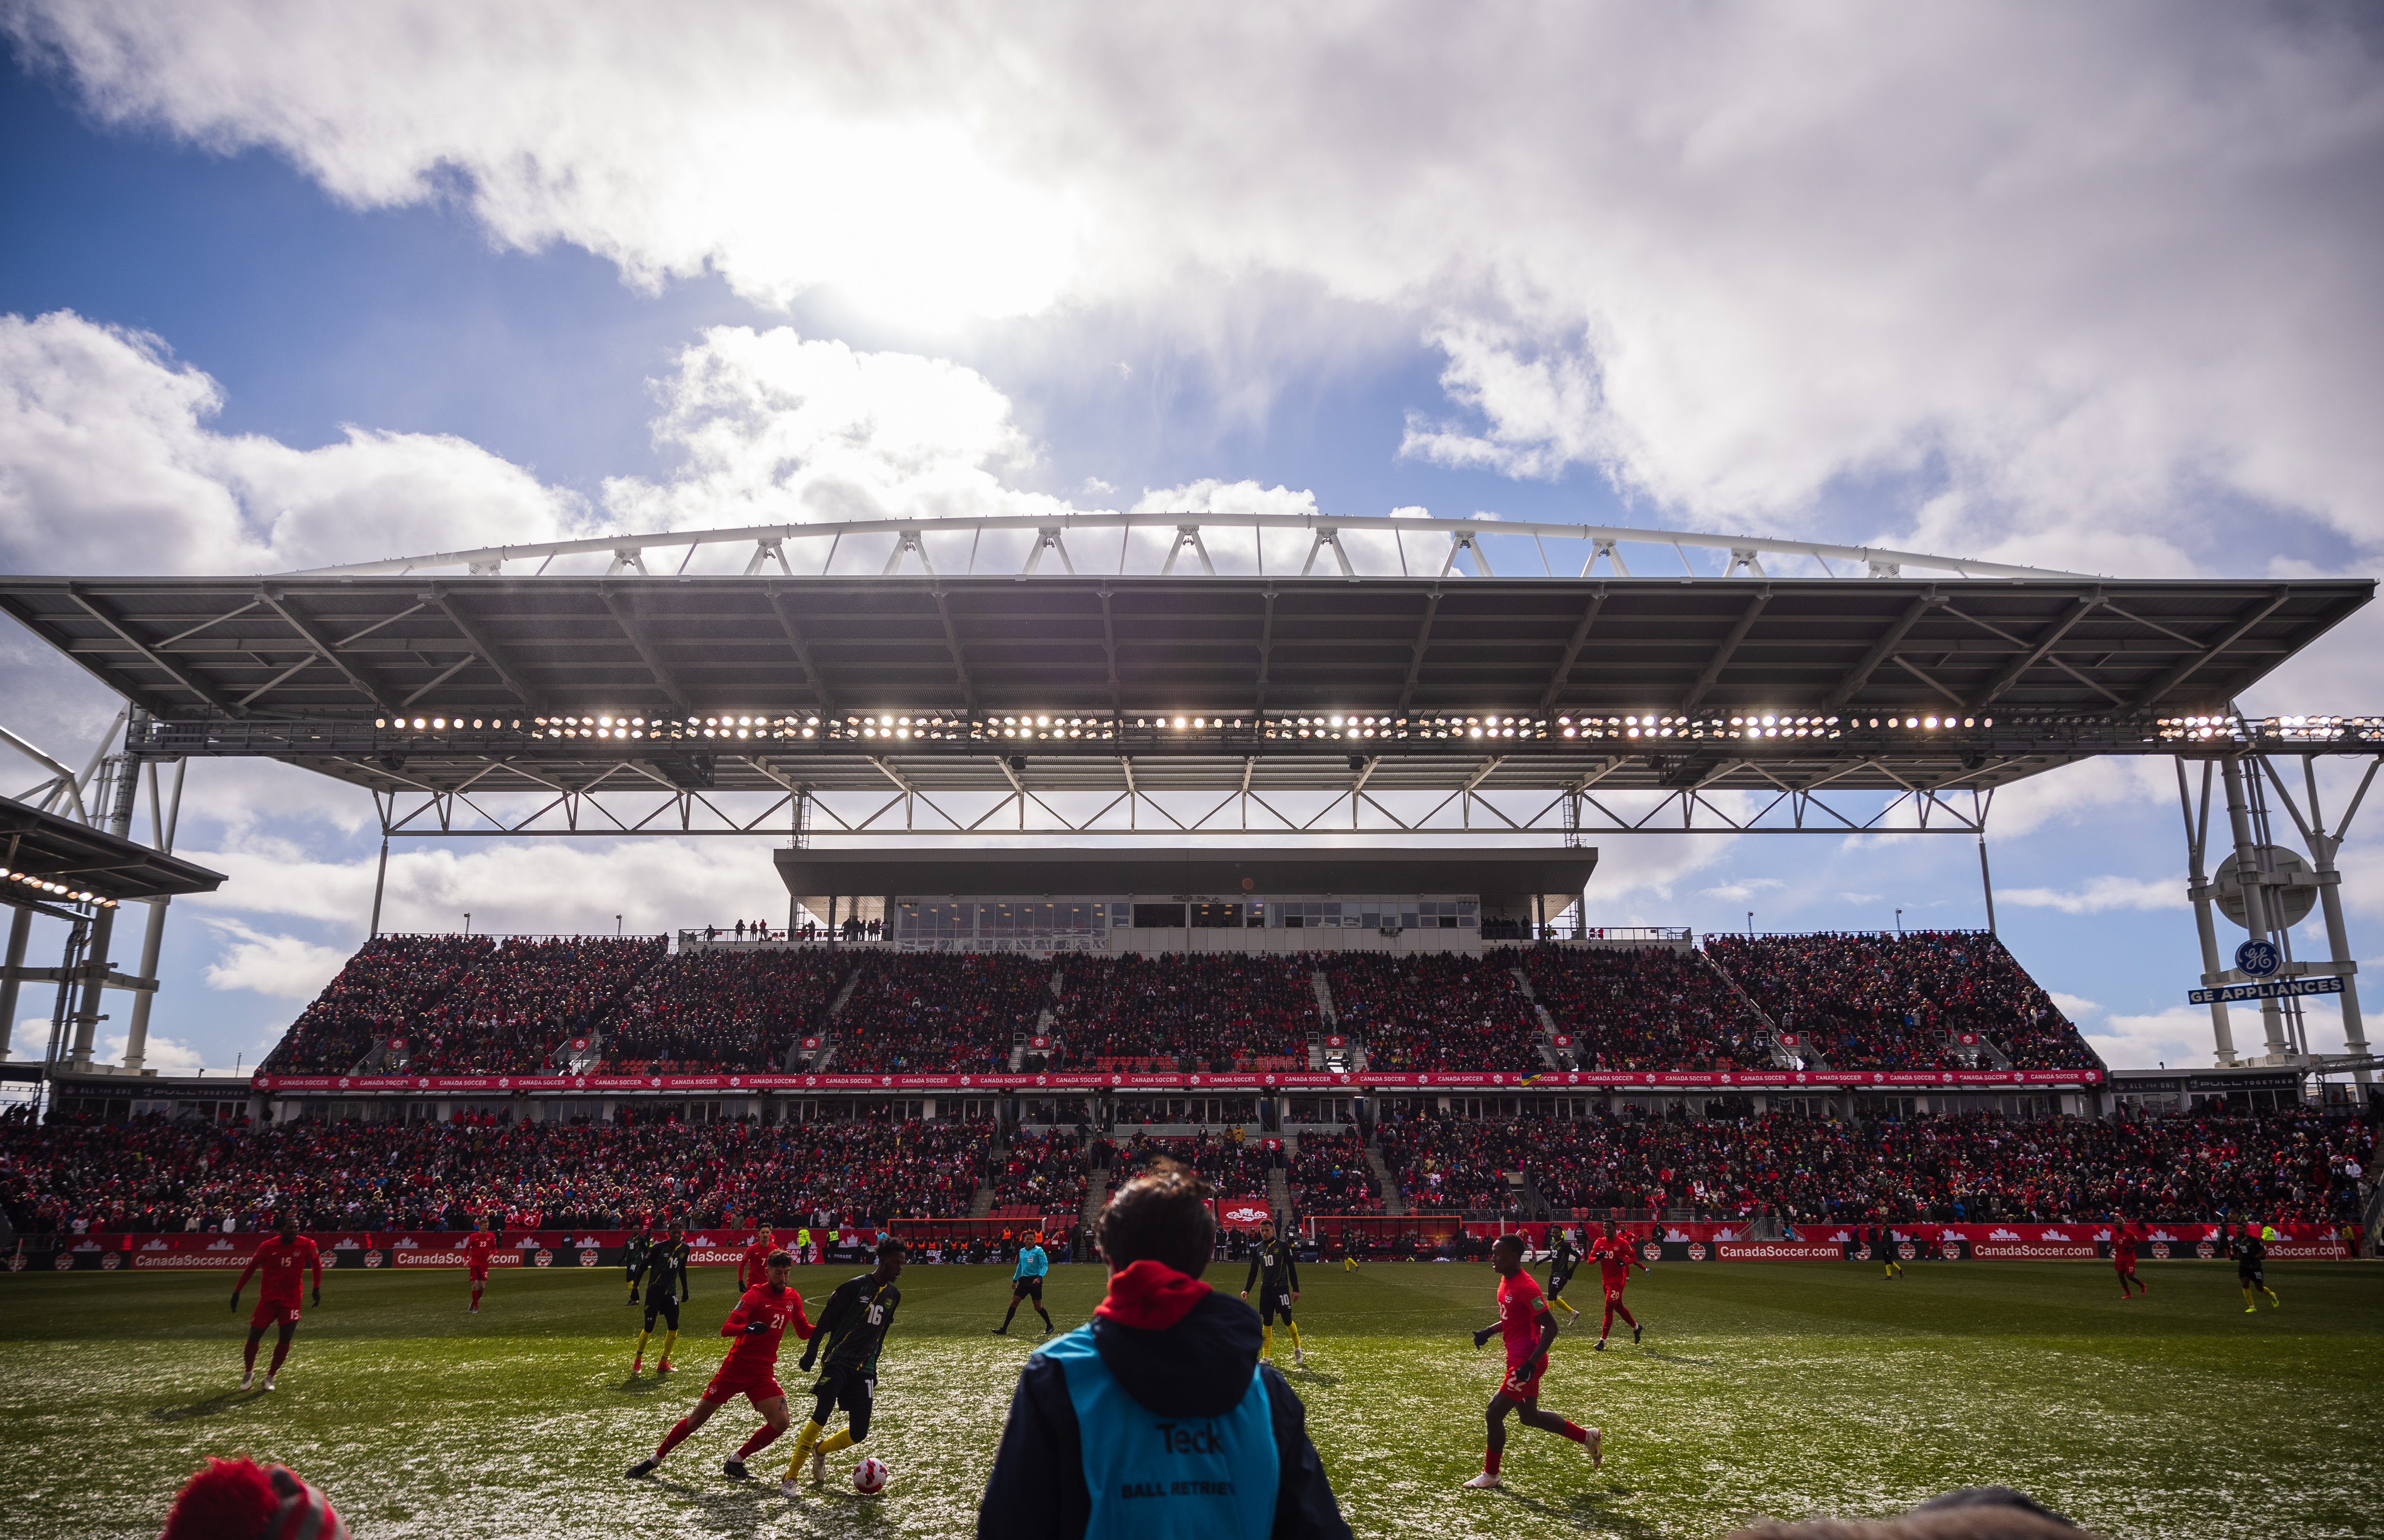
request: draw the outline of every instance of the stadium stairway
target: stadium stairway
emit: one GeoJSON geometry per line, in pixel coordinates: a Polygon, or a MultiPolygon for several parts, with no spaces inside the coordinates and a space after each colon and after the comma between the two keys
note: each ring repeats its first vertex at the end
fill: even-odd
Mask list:
{"type": "MultiPolygon", "coordinates": [[[[2013,1063],[2005,1050],[1987,1032],[1976,1033],[1979,1047],[1982,1049],[1997,1068],[2008,1070],[2013,1069],[2013,1063]]],[[[1949,1033],[1946,1045],[1949,1053],[1964,1052],[1964,1047],[1949,1033]]]]}
{"type": "Polygon", "coordinates": [[[1296,1160],[1298,1152],[1298,1136],[1286,1132],[1283,1136],[1283,1164],[1270,1168],[1268,1174],[1269,1206],[1281,1222],[1289,1224],[1293,1211],[1287,1173],[1290,1163],[1296,1160]]]}
{"type": "MultiPolygon", "coordinates": [[[[1111,1174],[1110,1168],[1088,1165],[1088,1177],[1082,1218],[1088,1231],[1093,1231],[1098,1224],[1100,1213],[1108,1198],[1111,1174]]],[[[1089,1162],[1089,1153],[1086,1156],[1089,1162]]]]}
{"type": "Polygon", "coordinates": [[[1408,1211],[1397,1182],[1383,1159],[1378,1146],[1370,1142],[1365,1148],[1368,1163],[1382,1200],[1384,1213],[1390,1217],[1403,1217],[1408,1211]]]}
{"type": "MultiPolygon", "coordinates": [[[[1696,951],[1702,962],[1728,985],[1748,1011],[1772,1033],[1772,1052],[1777,1065],[1782,1068],[1796,1068],[1792,1061],[1795,1056],[1778,1040],[1781,1030],[1777,1022],[1758,1005],[1717,958],[1701,947],[1696,951]]],[[[1802,1056],[1805,1068],[1826,1070],[1829,1066],[1817,1051],[1808,1049],[1802,1056]]]]}
{"type": "Polygon", "coordinates": [[[996,1196],[991,1175],[1000,1162],[1006,1159],[1007,1144],[1004,1138],[988,1149],[978,1185],[972,1200],[968,1217],[975,1221],[990,1217],[996,1196]]]}

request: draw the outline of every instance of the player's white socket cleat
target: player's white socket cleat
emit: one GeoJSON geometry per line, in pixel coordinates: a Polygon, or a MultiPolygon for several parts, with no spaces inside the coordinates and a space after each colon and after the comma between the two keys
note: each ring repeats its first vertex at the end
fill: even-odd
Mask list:
{"type": "Polygon", "coordinates": [[[276,1389],[275,1375],[268,1373],[264,1382],[263,1387],[265,1391],[270,1392],[276,1389]]]}
{"type": "Polygon", "coordinates": [[[241,1389],[245,1390],[250,1388],[255,1378],[255,1371],[251,1369],[244,1372],[241,1384],[241,1389]]]}
{"type": "Polygon", "coordinates": [[[816,1485],[825,1484],[826,1459],[825,1451],[815,1445],[812,1452],[812,1481],[816,1485]]]}
{"type": "Polygon", "coordinates": [[[1461,1484],[1464,1488],[1480,1489],[1496,1489],[1502,1486],[1501,1479],[1496,1475],[1485,1472],[1479,1473],[1461,1484]]]}
{"type": "Polygon", "coordinates": [[[790,1475],[780,1482],[780,1490],[783,1497],[789,1499],[797,1498],[801,1494],[801,1489],[797,1479],[790,1475]]]}
{"type": "Polygon", "coordinates": [[[1294,1362],[1296,1366],[1304,1363],[1304,1354],[1301,1347],[1294,1346],[1294,1362]]]}
{"type": "Polygon", "coordinates": [[[1594,1471],[1602,1467],[1602,1430],[1596,1428],[1585,1429],[1587,1435],[1582,1446],[1591,1459],[1594,1471]]]}

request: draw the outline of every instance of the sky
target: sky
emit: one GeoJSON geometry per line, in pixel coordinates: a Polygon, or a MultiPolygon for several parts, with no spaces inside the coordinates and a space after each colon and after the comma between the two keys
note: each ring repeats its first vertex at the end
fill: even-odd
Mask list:
{"type": "MultiPolygon", "coordinates": [[[[2384,30],[2357,4],[1316,6],[1312,7],[715,4],[691,13],[602,4],[0,3],[0,563],[12,573],[268,572],[511,540],[861,516],[1111,509],[1243,509],[1596,522],[1864,543],[2124,577],[2373,576],[2384,541],[2384,322],[2372,269],[2384,242],[2384,30]]],[[[2172,766],[2115,760],[2065,769],[2003,793],[1988,825],[2001,935],[2119,1068],[2209,1062],[2172,766]]],[[[232,880],[170,911],[149,1062],[165,1068],[252,1065],[365,935],[378,845],[364,795],[296,770],[217,761],[191,767],[178,849],[232,880]]],[[[1978,850],[1968,838],[1608,838],[1584,909],[1592,922],[1792,930],[1983,924],[1978,850]]],[[[397,929],[662,929],[784,910],[764,846],[722,840],[397,845],[384,923],[397,929]]],[[[90,678],[0,620],[0,724],[80,766],[118,704],[90,678]]],[[[2252,711],[2377,711],[2380,619],[2365,612],[2241,703],[2252,711]]],[[[2368,812],[2343,855],[2353,949],[2384,919],[2368,812]]],[[[14,1051],[41,1052],[47,1000],[20,1009],[14,1051]]],[[[0,748],[0,795],[43,777],[0,748]]],[[[2311,1046],[2339,1048],[2340,1023],[2319,1009],[2311,1046]]]]}

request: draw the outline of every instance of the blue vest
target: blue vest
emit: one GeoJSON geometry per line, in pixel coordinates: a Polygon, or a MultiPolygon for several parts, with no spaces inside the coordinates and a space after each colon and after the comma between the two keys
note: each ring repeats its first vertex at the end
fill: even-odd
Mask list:
{"type": "Polygon", "coordinates": [[[1268,1394],[1256,1366],[1241,1401],[1221,1418],[1162,1418],[1141,1406],[1119,1385],[1099,1356],[1088,1323],[1043,1347],[1041,1353],[1061,1364],[1079,1426],[1084,1472],[1092,1502],[1086,1540],[1260,1540],[1272,1531],[1281,1472],[1268,1394]]]}

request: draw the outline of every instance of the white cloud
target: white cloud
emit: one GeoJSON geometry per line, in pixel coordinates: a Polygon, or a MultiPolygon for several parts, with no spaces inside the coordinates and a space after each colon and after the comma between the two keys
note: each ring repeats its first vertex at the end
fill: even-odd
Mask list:
{"type": "MultiPolygon", "coordinates": [[[[2216,1063],[2216,1048],[2207,1007],[2178,1006],[2145,1014],[2115,1014],[2100,1025],[2080,1027],[2092,1045],[2112,1069],[2136,1069],[2201,1067],[2216,1063]]],[[[2255,1025],[2249,1039],[2245,1038],[2239,1017],[2235,1033],[2239,1053],[2247,1042],[2256,1043],[2259,1036],[2255,1025]]]]}
{"type": "Polygon", "coordinates": [[[39,1061],[46,1050],[52,1023],[47,1016],[25,1016],[18,1019],[10,1044],[11,1057],[20,1060],[29,1059],[39,1061]]]}
{"type": "MultiPolygon", "coordinates": [[[[205,1067],[204,1059],[193,1046],[182,1040],[152,1033],[145,1039],[144,1067],[165,1074],[190,1074],[205,1067]]],[[[99,1037],[97,1062],[120,1063],[129,1039],[128,1033],[99,1037]]]]}
{"type": "Polygon", "coordinates": [[[2055,990],[2047,990],[2048,995],[2058,1008],[2074,1023],[2081,1022],[2101,1012],[2102,1009],[2099,1003],[2086,998],[2055,990]]]}
{"type": "Polygon", "coordinates": [[[1720,885],[1701,889],[1699,896],[1733,901],[1744,901],[1765,892],[1780,890],[1786,887],[1784,880],[1770,878],[1745,878],[1732,881],[1720,885]]]}
{"type": "Polygon", "coordinates": [[[172,359],[159,338],[96,324],[63,310],[35,318],[0,315],[0,565],[16,571],[71,572],[269,571],[321,565],[368,555],[563,537],[582,512],[573,495],[543,487],[528,473],[457,438],[349,428],[345,442],[303,452],[257,436],[217,434],[205,425],[222,406],[221,391],[209,376],[172,359]]]}
{"type": "Polygon", "coordinates": [[[2183,882],[2138,879],[2114,876],[2101,876],[2090,878],[2075,888],[2020,888],[2003,890],[1998,896],[2006,902],[2028,907],[2055,909],[2069,914],[2096,913],[2117,910],[2139,911],[2186,909],[2183,882]]]}
{"type": "Polygon", "coordinates": [[[2374,548],[2384,529],[2384,469],[2370,431],[2384,363],[2365,262],[2379,233],[2366,177],[2384,132],[2384,81],[2341,9],[2161,6],[1528,6],[1485,18],[1411,3],[1338,13],[1062,6],[1000,14],[937,3],[838,9],[719,4],[701,19],[622,6],[305,7],[20,0],[8,20],[30,55],[54,61],[100,115],[219,148],[274,147],[341,197],[371,206],[460,196],[504,244],[571,242],[614,259],[635,282],[711,271],[765,304],[827,283],[913,319],[1150,303],[1202,275],[1310,284],[1323,297],[1407,315],[1445,350],[1455,417],[1413,425],[1410,453],[1533,477],[1586,464],[1661,505],[1756,525],[1793,522],[1844,477],[1943,475],[1945,490],[1894,533],[1911,542],[2087,569],[2175,570],[2242,559],[2196,507],[2249,498],[2374,548]]]}
{"type": "Polygon", "coordinates": [[[209,987],[222,991],[247,990],[281,1000],[302,1001],[313,999],[339,972],[350,954],[346,949],[317,944],[289,934],[267,934],[228,919],[208,917],[208,925],[230,938],[217,962],[207,966],[204,976],[209,987]]]}

